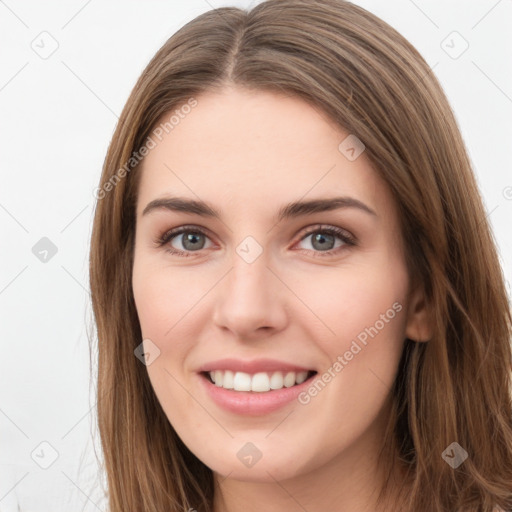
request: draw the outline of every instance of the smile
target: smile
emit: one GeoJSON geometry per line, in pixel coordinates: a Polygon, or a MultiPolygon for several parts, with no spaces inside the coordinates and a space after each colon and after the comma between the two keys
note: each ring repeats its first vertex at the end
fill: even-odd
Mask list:
{"type": "Polygon", "coordinates": [[[288,388],[301,384],[316,373],[315,371],[299,371],[301,372],[289,371],[259,372],[252,374],[240,371],[222,370],[214,370],[203,374],[216,386],[229,390],[241,392],[256,392],[261,393],[288,388]]]}
{"type": "Polygon", "coordinates": [[[295,371],[291,369],[283,370],[274,369],[265,371],[257,371],[253,373],[238,371],[234,368],[221,370],[213,370],[214,365],[198,373],[199,382],[207,398],[225,411],[233,414],[247,416],[259,416],[269,414],[280,410],[287,405],[298,404],[297,398],[311,383],[318,371],[301,369],[295,371]]]}

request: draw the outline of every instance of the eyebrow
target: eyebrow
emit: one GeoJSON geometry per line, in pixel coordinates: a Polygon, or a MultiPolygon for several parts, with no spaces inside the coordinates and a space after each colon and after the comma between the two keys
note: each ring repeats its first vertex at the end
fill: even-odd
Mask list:
{"type": "MultiPolygon", "coordinates": [[[[354,198],[353,197],[340,197],[317,199],[302,201],[294,201],[280,208],[277,215],[277,222],[291,218],[299,217],[305,215],[345,208],[355,208],[373,216],[377,216],[376,212],[359,200],[354,198]]],[[[155,210],[166,210],[194,214],[205,217],[209,217],[217,219],[221,218],[220,212],[204,201],[190,199],[182,197],[164,197],[150,201],[141,213],[144,216],[155,210]]]]}

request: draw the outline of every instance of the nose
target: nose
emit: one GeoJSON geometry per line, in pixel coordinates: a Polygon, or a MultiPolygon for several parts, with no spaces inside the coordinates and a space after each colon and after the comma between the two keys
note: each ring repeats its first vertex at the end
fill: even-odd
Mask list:
{"type": "Polygon", "coordinates": [[[254,261],[250,263],[235,253],[232,262],[232,267],[217,288],[214,303],[214,311],[213,320],[215,325],[221,329],[231,331],[232,335],[243,340],[254,340],[261,337],[266,337],[285,328],[287,320],[285,300],[287,300],[286,293],[287,288],[277,276],[275,271],[269,268],[267,259],[264,252],[254,261]]]}

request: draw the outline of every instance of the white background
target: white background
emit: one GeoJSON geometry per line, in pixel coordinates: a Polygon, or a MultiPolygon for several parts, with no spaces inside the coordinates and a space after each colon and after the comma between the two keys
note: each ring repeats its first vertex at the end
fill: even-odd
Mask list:
{"type": "MultiPolygon", "coordinates": [[[[100,489],[94,452],[95,398],[89,378],[88,336],[91,314],[87,267],[95,188],[98,182],[104,157],[118,117],[133,85],[153,54],[183,24],[210,8],[231,5],[249,7],[251,2],[131,0],[26,1],[0,0],[0,225],[1,229],[0,298],[2,353],[0,360],[0,511],[52,511],[105,510],[105,502],[100,489]],[[31,250],[42,237],[50,238],[58,252],[44,264],[31,250]],[[48,469],[42,469],[33,459],[50,462],[51,450],[43,441],[49,442],[59,456],[48,469]],[[41,58],[32,47],[51,48],[52,43],[59,48],[46,59],[41,58]]],[[[511,0],[433,1],[420,0],[360,1],[354,2],[377,14],[409,39],[435,71],[454,109],[474,167],[500,251],[507,282],[512,278],[512,198],[511,147],[512,81],[511,0]],[[450,58],[440,43],[455,30],[469,43],[469,48],[457,59],[450,58]]]]}

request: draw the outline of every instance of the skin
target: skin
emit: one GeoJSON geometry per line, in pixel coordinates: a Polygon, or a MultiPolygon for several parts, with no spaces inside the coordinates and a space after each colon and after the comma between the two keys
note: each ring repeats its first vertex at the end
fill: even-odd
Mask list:
{"type": "Polygon", "coordinates": [[[381,445],[391,389],[406,336],[419,341],[428,339],[429,327],[421,290],[410,290],[396,205],[388,187],[376,173],[364,152],[352,162],[337,147],[349,134],[300,98],[228,87],[221,92],[197,96],[198,104],[144,159],[137,204],[136,238],[132,285],[143,337],[151,340],[161,352],[146,370],[165,414],[188,448],[213,471],[216,479],[215,511],[341,510],[355,512],[376,510],[374,490],[384,477],[374,463],[381,445]],[[279,359],[326,372],[350,347],[353,340],[397,302],[403,307],[307,405],[293,401],[277,411],[256,417],[242,416],[219,408],[204,391],[196,369],[206,362],[225,357],[279,359]],[[353,207],[305,215],[275,223],[278,209],[291,201],[347,196],[360,200],[375,212],[374,216],[353,207]],[[142,215],[147,203],[170,194],[208,202],[222,213],[221,220],[161,209],[142,215]],[[349,246],[336,237],[327,241],[328,257],[305,230],[323,225],[341,227],[357,239],[357,246],[349,246]],[[209,235],[199,235],[199,250],[188,249],[181,234],[161,248],[154,242],[170,229],[191,224],[205,229],[209,235]],[[247,236],[252,236],[262,248],[262,254],[249,265],[235,250],[247,236]],[[250,468],[243,465],[236,454],[249,440],[262,452],[262,458],[250,468]],[[189,253],[188,257],[167,253],[165,247],[189,253]]]}

